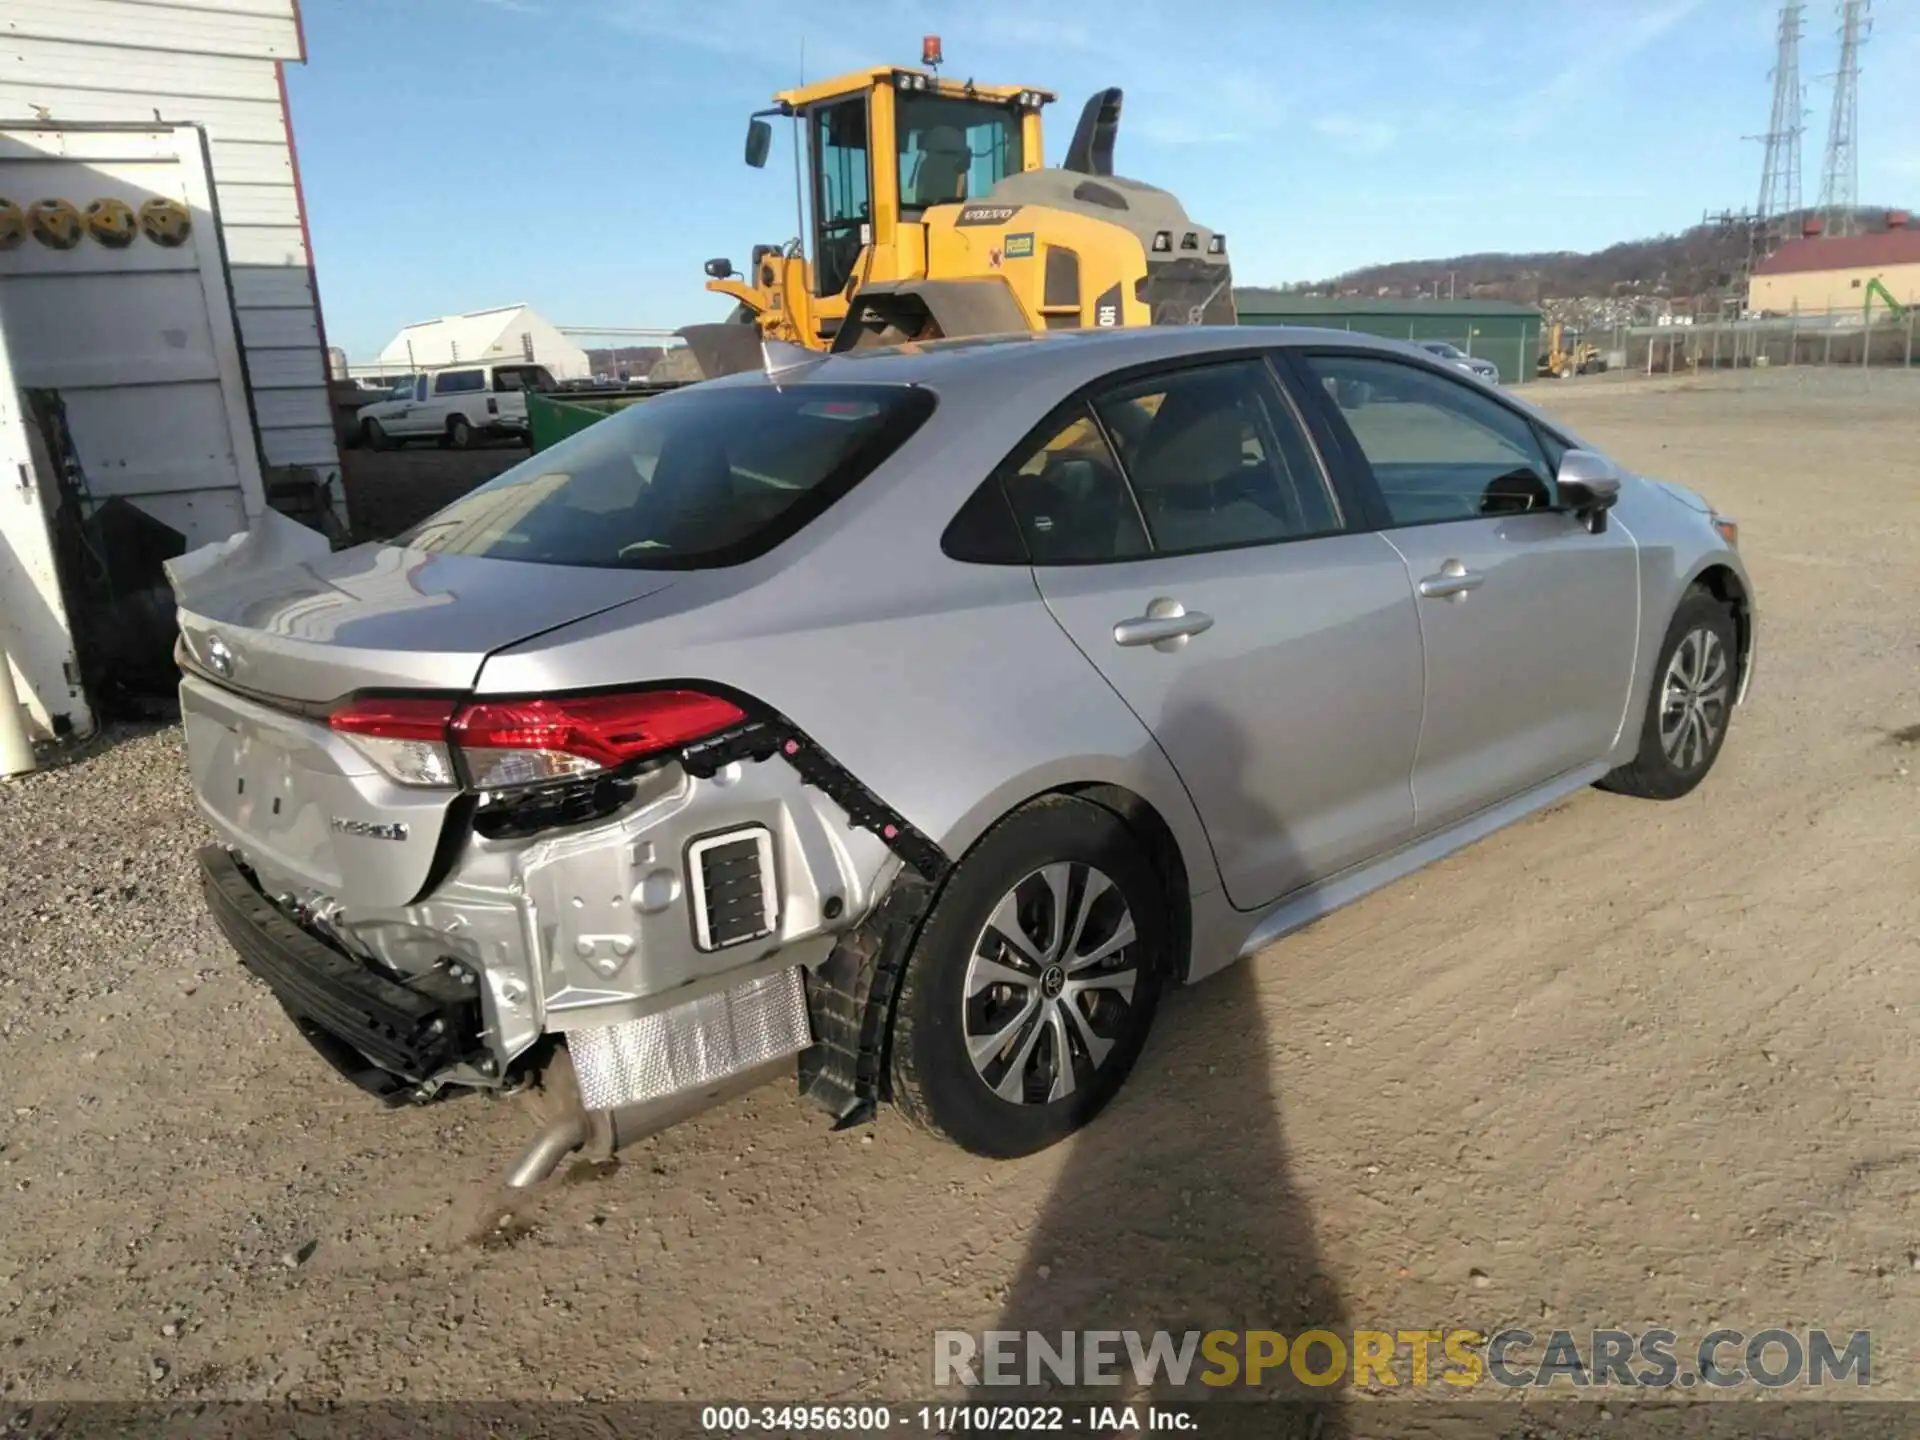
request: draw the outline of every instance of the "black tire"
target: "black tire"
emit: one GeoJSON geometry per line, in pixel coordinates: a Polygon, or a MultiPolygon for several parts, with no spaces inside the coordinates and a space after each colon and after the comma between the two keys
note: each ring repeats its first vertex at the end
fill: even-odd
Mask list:
{"type": "Polygon", "coordinates": [[[979,1155],[1007,1159],[1044,1150],[1090,1122],[1118,1092],[1144,1046],[1173,950],[1165,889],[1130,830],[1116,814],[1100,806],[1065,796],[1048,796],[1016,811],[984,836],[947,880],[909,955],[896,1008],[890,1071],[893,1100],[910,1120],[979,1155]],[[1013,900],[1026,941],[1060,954],[1057,913],[1064,912],[1074,933],[1096,937],[1077,946],[1081,954],[1097,953],[1130,914],[1136,938],[1069,981],[1064,963],[1018,961],[1033,982],[1024,987],[989,982],[970,1000],[966,984],[977,950],[994,949],[982,963],[1019,959],[1011,943],[987,934],[990,919],[1003,900],[1013,900]],[[1011,1037],[976,1068],[967,1043],[998,1031],[1011,1037]],[[1065,1034],[1072,1090],[1053,1099],[1061,1081],[1054,1064],[1061,1035],[1065,1034]],[[1057,907],[1043,867],[1064,867],[1065,907],[1057,907]],[[1023,1101],[1001,1098],[992,1083],[1022,1092],[1023,1101]],[[1016,1028],[1027,998],[1036,1006],[1030,1021],[1016,1028]],[[1112,886],[1102,894],[1089,878],[1095,871],[1112,886]],[[1096,896],[1083,916],[1079,900],[1090,892],[1096,896]],[[1092,1042],[1109,1047],[1095,1057],[1092,1042]]]}
{"type": "MultiPolygon", "coordinates": [[[[1694,588],[1685,595],[1673,615],[1654,668],[1642,725],[1639,749],[1633,761],[1611,772],[1597,784],[1606,791],[1648,799],[1678,799],[1696,788],[1712,768],[1725,742],[1738,683],[1739,651],[1736,619],[1727,605],[1703,589],[1694,588]],[[1677,755],[1670,743],[1676,733],[1669,693],[1669,676],[1681,647],[1691,641],[1698,656],[1706,645],[1709,669],[1697,708],[1703,722],[1692,734],[1693,744],[1680,743],[1677,755]],[[1698,637],[1711,636],[1710,644],[1698,637]]],[[[1679,663],[1683,672],[1692,668],[1685,658],[1679,663]]],[[[1684,732],[1688,724],[1683,717],[1678,728],[1684,732]]],[[[1692,689],[1681,675],[1682,689],[1692,689]]]]}
{"type": "Polygon", "coordinates": [[[449,419],[447,430],[447,442],[453,449],[464,450],[471,449],[474,442],[474,430],[464,416],[456,415],[449,419]]]}
{"type": "Polygon", "coordinates": [[[368,418],[362,422],[362,435],[367,448],[374,451],[385,451],[392,448],[392,439],[377,419],[368,418]]]}

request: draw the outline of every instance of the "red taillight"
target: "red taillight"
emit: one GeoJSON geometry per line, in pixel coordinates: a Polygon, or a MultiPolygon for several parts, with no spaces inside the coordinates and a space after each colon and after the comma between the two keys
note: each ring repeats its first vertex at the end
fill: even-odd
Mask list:
{"type": "Polygon", "coordinates": [[[733,702],[695,691],[662,690],[610,695],[475,702],[462,709],[453,721],[452,735],[475,786],[493,788],[589,774],[668,750],[739,724],[747,717],[733,702]]]}
{"type": "Polygon", "coordinates": [[[361,698],[347,702],[330,714],[328,723],[392,778],[408,785],[445,786],[457,784],[450,747],[458,750],[469,783],[479,789],[495,789],[591,775],[707,737],[746,720],[745,712],[731,702],[699,691],[661,690],[620,694],[459,703],[448,697],[361,698]]]}
{"type": "Polygon", "coordinates": [[[458,703],[450,698],[391,697],[353,699],[329,714],[329,725],[334,731],[380,739],[426,741],[445,741],[458,703]]]}
{"type": "Polygon", "coordinates": [[[349,700],[328,715],[329,727],[347,738],[348,742],[387,776],[403,785],[434,788],[452,787],[458,783],[447,742],[449,728],[457,702],[446,697],[372,697],[349,700]]]}

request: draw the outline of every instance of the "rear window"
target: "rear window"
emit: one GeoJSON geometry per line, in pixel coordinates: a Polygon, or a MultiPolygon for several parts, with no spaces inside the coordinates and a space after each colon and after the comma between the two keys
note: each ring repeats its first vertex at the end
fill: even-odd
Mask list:
{"type": "Polygon", "coordinates": [[[798,532],[893,453],[926,419],[936,404],[930,391],[902,386],[819,385],[694,388],[633,404],[509,470],[423,522],[396,542],[414,550],[592,568],[690,569],[742,564],[798,532]]]}
{"type": "Polygon", "coordinates": [[[530,366],[504,366],[496,368],[493,374],[493,389],[497,392],[514,392],[526,390],[546,390],[554,388],[555,383],[552,376],[544,367],[530,366]]]}

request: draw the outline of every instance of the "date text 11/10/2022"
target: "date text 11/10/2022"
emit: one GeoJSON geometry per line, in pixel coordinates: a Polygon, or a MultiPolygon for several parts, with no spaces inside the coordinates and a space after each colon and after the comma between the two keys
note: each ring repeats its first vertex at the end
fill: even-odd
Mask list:
{"type": "Polygon", "coordinates": [[[718,1434],[775,1433],[871,1433],[897,1428],[944,1435],[974,1431],[989,1433],[1040,1433],[1078,1430],[1109,1434],[1122,1431],[1173,1433],[1198,1430],[1198,1421],[1191,1412],[1178,1408],[1127,1404],[1072,1406],[1053,1405],[933,1404],[897,1408],[883,1405],[719,1405],[702,1407],[701,1429],[718,1434]]]}

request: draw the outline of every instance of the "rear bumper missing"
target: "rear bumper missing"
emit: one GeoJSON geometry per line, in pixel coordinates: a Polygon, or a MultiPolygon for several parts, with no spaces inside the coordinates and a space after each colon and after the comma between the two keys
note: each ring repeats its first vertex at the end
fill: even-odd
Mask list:
{"type": "Polygon", "coordinates": [[[444,969],[402,983],[302,929],[267,898],[233,856],[218,846],[199,851],[203,891],[213,918],[247,969],[267,985],[300,1031],[334,1067],[363,1088],[391,1101],[480,1051],[482,1016],[477,994],[444,969]]]}

